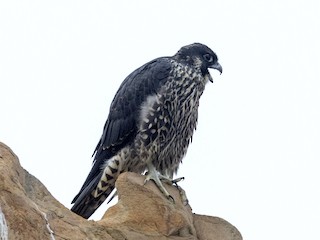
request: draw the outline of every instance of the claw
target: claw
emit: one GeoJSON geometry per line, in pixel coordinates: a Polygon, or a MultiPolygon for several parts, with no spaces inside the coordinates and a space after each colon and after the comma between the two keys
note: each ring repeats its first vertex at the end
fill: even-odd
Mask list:
{"type": "Polygon", "coordinates": [[[175,203],[175,200],[174,199],[170,194],[168,200],[169,200],[173,203],[175,203]]]}
{"type": "MultiPolygon", "coordinates": [[[[174,183],[172,179],[161,174],[155,169],[153,165],[149,164],[148,167],[148,172],[144,183],[145,185],[148,181],[153,180],[157,186],[159,190],[163,193],[166,198],[174,203],[175,202],[174,199],[168,192],[163,185],[162,182],[165,182],[170,184],[174,183]]],[[[180,178],[179,182],[181,180],[180,178]]]]}
{"type": "Polygon", "coordinates": [[[179,178],[178,178],[171,180],[171,183],[176,184],[174,185],[178,186],[177,183],[185,179],[183,178],[185,177],[181,177],[179,178]]]}

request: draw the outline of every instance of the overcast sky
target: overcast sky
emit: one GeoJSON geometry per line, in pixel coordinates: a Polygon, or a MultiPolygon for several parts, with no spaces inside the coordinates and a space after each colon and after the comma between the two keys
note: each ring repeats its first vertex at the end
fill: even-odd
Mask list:
{"type": "MultiPolygon", "coordinates": [[[[0,140],[11,147],[19,157],[22,166],[44,183],[50,192],[67,207],[83,183],[91,167],[91,155],[101,135],[112,98],[123,79],[135,69],[153,58],[175,54],[180,47],[195,42],[205,43],[217,53],[224,70],[222,76],[211,70],[215,82],[208,84],[200,102],[199,123],[191,146],[177,176],[186,177],[181,185],[185,189],[194,212],[224,218],[238,228],[246,240],[293,239],[320,239],[319,225],[320,221],[319,166],[320,152],[320,2],[316,0],[287,1],[283,0],[253,1],[245,0],[195,1],[17,1],[0,1],[0,140]]],[[[93,219],[99,219],[108,206],[103,204],[93,219]]]]}

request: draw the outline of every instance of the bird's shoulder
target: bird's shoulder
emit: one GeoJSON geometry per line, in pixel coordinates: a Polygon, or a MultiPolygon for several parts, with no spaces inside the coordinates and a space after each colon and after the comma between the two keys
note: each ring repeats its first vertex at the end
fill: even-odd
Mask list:
{"type": "Polygon", "coordinates": [[[139,105],[143,99],[147,96],[152,93],[157,91],[160,86],[167,80],[170,75],[173,65],[171,59],[168,57],[161,57],[153,60],[145,64],[131,73],[131,74],[127,76],[120,86],[114,98],[112,103],[111,108],[118,105],[118,101],[122,101],[124,97],[130,99],[137,97],[141,98],[135,99],[139,105]],[[133,93],[139,93],[139,95],[130,95],[133,93]]]}

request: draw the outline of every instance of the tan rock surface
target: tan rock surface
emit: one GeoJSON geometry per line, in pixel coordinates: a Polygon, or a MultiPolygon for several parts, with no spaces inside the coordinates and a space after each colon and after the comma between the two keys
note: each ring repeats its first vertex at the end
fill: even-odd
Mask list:
{"type": "Polygon", "coordinates": [[[176,201],[173,203],[165,198],[158,188],[157,189],[152,181],[144,185],[144,181],[145,177],[134,173],[124,173],[119,176],[116,185],[118,190],[119,200],[116,205],[108,209],[100,223],[104,225],[119,229],[132,229],[137,232],[150,236],[169,236],[192,237],[196,237],[196,232],[193,223],[193,215],[189,205],[184,206],[181,200],[179,192],[175,186],[165,185],[168,191],[176,201]]]}
{"type": "Polygon", "coordinates": [[[122,174],[117,181],[119,200],[116,205],[108,209],[101,221],[89,221],[73,213],[57,201],[49,192],[43,184],[21,167],[17,156],[5,145],[0,142],[0,221],[0,237],[10,239],[107,239],[126,239],[130,240],[139,239],[177,239],[182,240],[187,239],[242,240],[241,236],[237,229],[227,222],[219,218],[192,214],[190,206],[184,206],[180,198],[179,192],[174,186],[165,186],[175,200],[174,204],[163,197],[156,186],[151,182],[143,185],[144,177],[133,173],[122,174]]]}

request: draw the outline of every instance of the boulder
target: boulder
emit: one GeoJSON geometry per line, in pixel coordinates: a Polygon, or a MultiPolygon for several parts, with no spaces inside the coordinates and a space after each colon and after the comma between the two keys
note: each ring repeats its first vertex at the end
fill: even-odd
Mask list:
{"type": "Polygon", "coordinates": [[[65,207],[55,199],[41,182],[21,167],[18,159],[11,149],[0,142],[0,239],[72,239],[114,239],[119,240],[167,239],[188,240],[186,239],[242,240],[241,235],[237,229],[229,223],[221,218],[199,215],[192,213],[191,208],[181,197],[181,191],[174,186],[167,185],[166,188],[176,201],[170,201],[163,196],[152,181],[144,184],[145,177],[134,173],[124,173],[120,175],[116,183],[119,199],[117,204],[109,208],[100,221],[87,220],[75,214],[65,207]]]}

